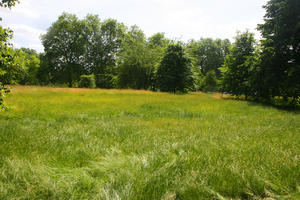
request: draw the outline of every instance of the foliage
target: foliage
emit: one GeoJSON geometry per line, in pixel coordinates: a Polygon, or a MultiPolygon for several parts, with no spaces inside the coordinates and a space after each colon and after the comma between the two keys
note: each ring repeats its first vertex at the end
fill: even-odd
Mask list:
{"type": "Polygon", "coordinates": [[[96,82],[96,87],[99,88],[105,88],[109,89],[113,88],[117,88],[118,84],[118,76],[113,74],[114,73],[106,73],[102,74],[98,74],[95,76],[96,82]]]}
{"type": "Polygon", "coordinates": [[[51,85],[49,84],[54,83],[54,79],[52,74],[51,71],[50,65],[48,59],[45,54],[46,53],[40,53],[39,56],[40,61],[40,65],[36,73],[36,77],[40,85],[51,85]]]}
{"type": "Polygon", "coordinates": [[[300,22],[300,0],[269,0],[264,7],[266,9],[266,13],[264,17],[264,23],[259,25],[258,28],[261,32],[263,37],[262,46],[261,61],[259,71],[259,76],[264,78],[259,80],[262,88],[259,93],[259,96],[265,98],[280,96],[287,100],[292,98],[294,104],[300,96],[300,22]]]}
{"type": "Polygon", "coordinates": [[[10,48],[8,49],[10,53],[10,54],[13,58],[9,65],[6,66],[5,73],[3,73],[0,77],[0,81],[4,84],[11,84],[9,85],[19,84],[26,85],[24,84],[30,85],[34,85],[38,84],[37,76],[37,72],[39,68],[40,64],[40,60],[38,57],[38,55],[34,50],[30,49],[14,49],[10,48]]]}
{"type": "Polygon", "coordinates": [[[14,5],[20,1],[18,0],[1,0],[0,3],[0,7],[5,7],[10,8],[14,6],[16,6],[14,5]]]}
{"type": "Polygon", "coordinates": [[[300,28],[299,24],[300,14],[300,2],[295,0],[269,0],[264,8],[266,9],[266,14],[264,17],[264,24],[260,24],[258,27],[262,34],[263,38],[260,45],[254,48],[254,41],[253,36],[245,33],[238,36],[236,41],[231,49],[230,53],[226,58],[224,66],[221,69],[223,73],[223,90],[230,93],[239,96],[244,94],[247,99],[248,95],[257,100],[270,103],[274,103],[277,99],[281,99],[286,103],[292,104],[296,105],[299,101],[300,93],[300,84],[299,80],[300,72],[300,28]]]}
{"type": "MultiPolygon", "coordinates": [[[[85,62],[88,66],[88,71],[89,71],[95,74],[103,74],[111,71],[115,67],[116,63],[116,55],[121,47],[121,43],[124,33],[124,25],[112,19],[108,19],[102,22],[97,15],[88,15],[83,21],[86,30],[85,32],[87,41],[85,53],[85,62]]],[[[102,83],[105,85],[99,85],[100,88],[109,83],[102,83]]]]}
{"type": "Polygon", "coordinates": [[[254,47],[255,43],[254,34],[247,31],[244,33],[240,33],[236,36],[234,44],[230,47],[230,53],[226,57],[225,62],[221,69],[222,73],[222,91],[231,93],[231,94],[239,96],[242,95],[246,95],[246,99],[251,93],[251,86],[249,81],[251,72],[250,71],[251,65],[250,61],[254,55],[254,47]]]}
{"type": "MultiPolygon", "coordinates": [[[[9,90],[8,89],[4,87],[5,82],[3,82],[3,77],[7,72],[7,70],[11,67],[14,62],[14,57],[12,52],[11,45],[9,41],[12,37],[12,30],[8,29],[3,28],[0,24],[0,111],[5,108],[3,99],[5,93],[9,92],[9,90]]],[[[0,3],[0,7],[6,7],[10,8],[15,5],[19,1],[17,0],[1,0],[0,3]]],[[[0,17],[0,21],[2,20],[0,17]]]]}
{"type": "Polygon", "coordinates": [[[215,92],[219,89],[217,88],[218,86],[218,82],[215,71],[214,70],[210,70],[212,71],[207,72],[206,77],[205,75],[202,87],[203,91],[208,92],[215,92]]]}
{"type": "Polygon", "coordinates": [[[10,90],[2,85],[1,81],[0,83],[0,111],[3,110],[7,109],[7,107],[4,102],[4,100],[5,94],[10,92],[10,90]]]}
{"type": "MultiPolygon", "coordinates": [[[[41,76],[48,77],[53,84],[59,82],[63,83],[67,82],[71,88],[79,79],[79,75],[92,73],[97,74],[107,74],[108,76],[112,76],[116,75],[116,55],[120,48],[122,38],[124,34],[124,26],[115,20],[109,19],[101,22],[98,15],[88,15],[82,20],[80,20],[74,15],[63,13],[56,22],[52,24],[52,25],[42,39],[45,50],[45,55],[43,55],[43,67],[39,74],[41,76]]],[[[99,82],[98,87],[112,87],[111,82],[102,82],[105,81],[99,82]]]]}
{"type": "Polygon", "coordinates": [[[156,33],[154,34],[148,38],[148,44],[149,48],[154,49],[158,48],[156,49],[158,50],[163,50],[163,48],[167,46],[170,42],[167,38],[166,38],[164,33],[156,33]]]}
{"type": "Polygon", "coordinates": [[[79,80],[80,75],[85,72],[85,61],[84,57],[86,37],[84,33],[84,24],[75,15],[64,13],[58,18],[58,20],[52,24],[48,31],[42,38],[42,42],[44,46],[45,56],[49,65],[49,70],[52,75],[52,81],[55,82],[68,83],[69,87],[72,87],[75,82],[79,80]]]}
{"type": "Polygon", "coordinates": [[[141,30],[136,26],[132,26],[125,36],[122,42],[122,49],[118,55],[119,61],[118,65],[119,67],[119,71],[118,75],[119,81],[118,85],[122,88],[145,89],[150,89],[153,84],[154,74],[154,69],[155,71],[154,64],[155,60],[152,59],[151,53],[147,48],[146,38],[142,30],[141,30]]]}
{"type": "Polygon", "coordinates": [[[35,50],[26,48],[22,48],[20,49],[16,49],[15,52],[15,64],[11,67],[10,72],[7,77],[10,79],[10,84],[35,85],[38,85],[37,72],[39,69],[40,65],[40,61],[39,56],[35,50]]]}
{"type": "Polygon", "coordinates": [[[185,53],[183,46],[179,43],[171,43],[168,47],[160,65],[157,70],[156,79],[157,88],[161,91],[168,92],[186,92],[190,90],[193,86],[193,78],[191,61],[185,53]]]}
{"type": "Polygon", "coordinates": [[[213,70],[216,74],[219,77],[220,73],[218,69],[220,67],[224,64],[225,57],[229,54],[229,50],[230,42],[228,39],[223,40],[219,39],[214,40],[210,38],[202,38],[198,41],[192,40],[188,43],[187,48],[188,51],[190,55],[194,57],[197,61],[196,65],[200,68],[203,75],[205,75],[209,72],[213,70]]]}
{"type": "Polygon", "coordinates": [[[0,82],[4,85],[12,84],[16,84],[18,80],[22,78],[24,74],[24,71],[22,67],[18,62],[17,54],[16,53],[10,45],[2,49],[3,57],[2,61],[1,62],[1,69],[2,73],[0,73],[0,82]]]}
{"type": "Polygon", "coordinates": [[[79,87],[84,88],[94,88],[96,87],[95,78],[94,74],[90,75],[82,75],[80,76],[79,87]]]}
{"type": "Polygon", "coordinates": [[[0,72],[0,111],[6,108],[4,105],[4,101],[5,93],[7,93],[9,90],[3,86],[5,85],[3,78],[6,74],[8,69],[11,67],[13,62],[14,62],[14,58],[12,52],[12,50],[10,46],[9,40],[12,36],[12,31],[8,29],[6,29],[1,26],[0,27],[0,72]]]}
{"type": "MultiPolygon", "coordinates": [[[[102,22],[97,15],[88,15],[82,20],[78,20],[76,16],[64,13],[49,29],[46,35],[43,36],[43,41],[45,48],[45,54],[41,56],[41,65],[37,73],[38,78],[40,83],[47,84],[63,83],[69,80],[69,87],[79,80],[79,76],[83,74],[95,74],[96,82],[96,86],[100,88],[117,88],[148,89],[155,90],[158,85],[157,74],[168,45],[171,43],[163,33],[157,33],[148,38],[144,34],[136,25],[129,28],[115,20],[109,19],[102,22]],[[68,56],[81,61],[75,65],[72,61],[70,65],[61,50],[63,49],[67,52],[73,52],[72,48],[68,45],[73,40],[79,41],[70,36],[78,34],[82,36],[82,43],[78,43],[79,47],[74,50],[81,49],[79,54],[68,56]],[[59,35],[59,31],[66,32],[70,39],[66,39],[59,35]],[[64,26],[57,24],[68,24],[69,29],[64,28],[64,26]],[[61,45],[58,45],[60,41],[53,41],[60,39],[61,45]]],[[[184,76],[188,76],[184,84],[185,89],[180,88],[178,91],[198,90],[203,88],[204,76],[209,70],[214,70],[217,76],[219,76],[218,68],[223,62],[228,50],[229,40],[222,40],[202,39],[198,42],[192,42],[187,45],[187,52],[184,57],[188,62],[187,67],[183,66],[183,68],[188,68],[187,72],[184,76]]]]}
{"type": "Polygon", "coordinates": [[[37,73],[39,69],[40,65],[40,60],[38,55],[31,55],[27,60],[26,67],[26,71],[27,71],[25,79],[23,80],[23,84],[32,85],[36,85],[38,84],[37,73]]]}
{"type": "Polygon", "coordinates": [[[270,102],[275,98],[296,104],[300,95],[300,66],[299,62],[300,48],[300,28],[299,24],[300,14],[300,4],[298,0],[269,0],[265,8],[267,12],[264,18],[265,22],[257,27],[262,33],[263,39],[259,45],[256,44],[252,33],[247,32],[237,35],[235,43],[231,45],[229,40],[202,38],[198,41],[192,40],[187,44],[182,44],[182,53],[175,53],[175,49],[170,50],[170,42],[163,33],[157,33],[147,38],[141,29],[136,26],[129,28],[113,19],[101,21],[97,15],[88,15],[81,21],[74,15],[63,13],[42,38],[46,53],[40,56],[41,60],[40,67],[32,73],[31,77],[36,76],[42,84],[68,83],[70,87],[79,81],[80,74],[95,74],[97,88],[124,88],[162,90],[160,91],[185,92],[194,90],[215,91],[220,90],[239,96],[250,97],[257,100],[270,102]]]}

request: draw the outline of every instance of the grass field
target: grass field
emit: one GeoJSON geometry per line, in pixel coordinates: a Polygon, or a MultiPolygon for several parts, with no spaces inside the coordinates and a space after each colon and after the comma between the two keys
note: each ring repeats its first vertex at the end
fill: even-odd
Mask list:
{"type": "Polygon", "coordinates": [[[296,111],[287,111],[248,102],[222,98],[217,94],[196,93],[185,95],[178,95],[128,90],[105,90],[32,87],[15,87],[6,100],[11,110],[0,113],[0,199],[139,199],[175,199],[300,199],[300,113],[296,111]]]}

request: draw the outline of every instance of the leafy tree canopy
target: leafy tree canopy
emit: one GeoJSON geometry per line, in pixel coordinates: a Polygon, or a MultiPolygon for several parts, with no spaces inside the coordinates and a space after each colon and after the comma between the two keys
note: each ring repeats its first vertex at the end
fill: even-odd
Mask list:
{"type": "Polygon", "coordinates": [[[223,78],[223,90],[237,96],[244,94],[249,95],[250,91],[249,79],[250,75],[249,68],[250,70],[248,59],[250,59],[254,56],[255,44],[254,34],[247,31],[244,33],[239,33],[235,38],[235,42],[231,47],[229,51],[230,52],[226,57],[224,65],[221,69],[223,78]]]}
{"type": "MultiPolygon", "coordinates": [[[[4,83],[1,79],[2,76],[6,74],[9,68],[14,62],[14,57],[12,52],[11,45],[9,41],[12,37],[12,30],[8,29],[3,28],[0,24],[0,110],[5,108],[3,99],[5,92],[6,94],[9,90],[8,89],[4,87],[4,83]]],[[[0,3],[0,7],[6,7],[10,8],[20,1],[16,0],[1,0],[0,3]]],[[[2,20],[0,17],[0,21],[2,20]]]]}
{"type": "Polygon", "coordinates": [[[62,83],[67,82],[71,88],[75,81],[79,80],[80,75],[84,72],[85,62],[84,58],[86,37],[84,33],[84,24],[74,15],[66,13],[63,13],[58,19],[57,21],[53,23],[46,34],[42,36],[42,42],[44,46],[45,54],[47,60],[52,68],[50,70],[53,76],[53,81],[62,82],[62,83]]]}
{"type": "Polygon", "coordinates": [[[1,0],[0,3],[0,7],[6,7],[10,8],[14,6],[16,6],[14,5],[20,1],[18,0],[1,0]]]}
{"type": "Polygon", "coordinates": [[[144,89],[149,89],[151,88],[154,70],[154,67],[152,57],[150,51],[148,51],[146,37],[142,30],[136,26],[132,26],[128,31],[123,39],[122,44],[122,48],[118,55],[119,63],[118,62],[119,68],[119,87],[123,88],[144,89]]]}
{"type": "Polygon", "coordinates": [[[263,37],[262,44],[262,50],[260,68],[261,76],[265,77],[261,82],[265,89],[262,91],[272,97],[277,96],[281,96],[286,99],[290,97],[294,99],[294,102],[300,95],[300,21],[300,0],[269,0],[264,7],[266,9],[266,13],[264,17],[264,23],[259,25],[258,28],[261,32],[263,37]]]}
{"type": "Polygon", "coordinates": [[[197,60],[197,64],[201,71],[205,76],[209,71],[213,70],[218,76],[220,73],[218,69],[218,68],[222,66],[224,62],[225,58],[225,57],[229,52],[230,41],[227,39],[223,40],[219,39],[214,40],[210,38],[201,38],[199,41],[191,40],[187,46],[189,53],[197,60]]]}

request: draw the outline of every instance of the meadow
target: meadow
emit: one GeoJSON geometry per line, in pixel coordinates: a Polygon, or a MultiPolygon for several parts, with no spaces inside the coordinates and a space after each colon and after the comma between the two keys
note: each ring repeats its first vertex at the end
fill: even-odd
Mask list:
{"type": "Polygon", "coordinates": [[[300,199],[300,112],[296,110],[285,110],[250,102],[224,98],[219,94],[193,93],[182,95],[144,91],[124,90],[78,89],[41,87],[27,87],[15,86],[6,99],[9,110],[0,113],[0,200],[15,199],[147,199],[151,200],[158,199],[170,200],[179,199],[300,199]]]}

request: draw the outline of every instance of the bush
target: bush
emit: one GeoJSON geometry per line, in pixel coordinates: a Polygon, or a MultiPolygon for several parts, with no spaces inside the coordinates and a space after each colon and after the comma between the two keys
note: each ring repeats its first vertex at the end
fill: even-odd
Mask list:
{"type": "Polygon", "coordinates": [[[217,79],[216,74],[214,70],[212,70],[208,72],[205,77],[203,83],[203,91],[208,92],[216,92],[217,90],[217,79]]]}
{"type": "Polygon", "coordinates": [[[79,84],[78,86],[82,88],[95,88],[96,86],[95,81],[95,77],[92,73],[92,75],[81,75],[80,78],[79,84]]]}
{"type": "Polygon", "coordinates": [[[0,83],[0,111],[3,110],[7,109],[7,107],[5,105],[4,101],[5,93],[9,93],[10,91],[9,89],[3,86],[1,82],[0,83]]]}
{"type": "Polygon", "coordinates": [[[108,89],[115,88],[117,84],[116,83],[116,79],[115,81],[116,77],[112,74],[98,74],[95,76],[96,80],[96,87],[99,88],[106,88],[108,89]]]}

